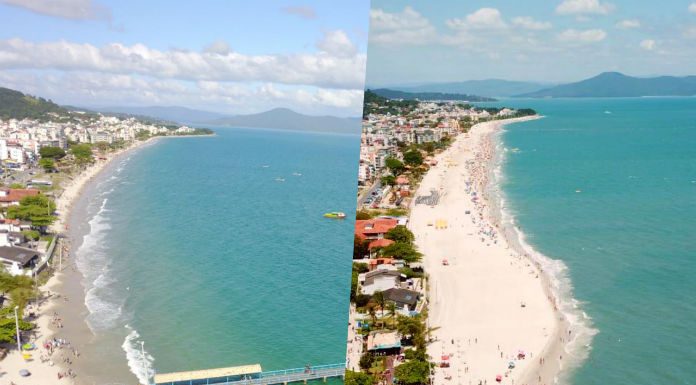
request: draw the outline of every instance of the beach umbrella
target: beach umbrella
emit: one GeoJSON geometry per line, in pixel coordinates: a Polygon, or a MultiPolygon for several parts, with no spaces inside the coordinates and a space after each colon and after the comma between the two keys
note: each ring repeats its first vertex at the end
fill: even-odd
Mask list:
{"type": "Polygon", "coordinates": [[[515,367],[515,363],[512,361],[510,361],[508,367],[510,369],[516,368],[515,367]]]}
{"type": "Polygon", "coordinates": [[[498,374],[495,379],[497,382],[501,382],[502,380],[502,375],[498,374]]]}
{"type": "Polygon", "coordinates": [[[441,358],[443,360],[448,360],[449,358],[449,356],[447,355],[442,355],[441,358]]]}
{"type": "Polygon", "coordinates": [[[26,369],[21,369],[19,372],[19,374],[23,377],[28,377],[31,373],[26,369]]]}

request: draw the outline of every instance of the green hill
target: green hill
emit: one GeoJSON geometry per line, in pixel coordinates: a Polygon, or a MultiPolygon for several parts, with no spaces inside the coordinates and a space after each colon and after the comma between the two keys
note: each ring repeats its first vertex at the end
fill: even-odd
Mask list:
{"type": "Polygon", "coordinates": [[[26,95],[21,92],[5,88],[0,87],[0,119],[23,119],[28,118],[42,120],[47,120],[50,116],[49,114],[67,115],[68,111],[49,100],[26,95]]]}
{"type": "Polygon", "coordinates": [[[371,91],[380,96],[390,99],[417,100],[424,101],[456,101],[479,102],[497,101],[495,99],[488,97],[484,97],[475,95],[456,93],[430,92],[408,92],[389,89],[381,88],[379,89],[374,89],[371,91]]]}
{"type": "Polygon", "coordinates": [[[516,96],[523,97],[543,98],[570,97],[632,97],[655,96],[696,96],[696,76],[677,77],[671,76],[664,76],[649,78],[641,78],[628,76],[617,72],[606,72],[594,77],[579,82],[562,85],[516,96]]]}

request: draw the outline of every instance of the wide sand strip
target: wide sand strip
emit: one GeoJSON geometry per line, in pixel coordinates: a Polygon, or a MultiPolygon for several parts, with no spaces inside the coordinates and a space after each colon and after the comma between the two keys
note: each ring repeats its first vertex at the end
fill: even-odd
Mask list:
{"type": "Polygon", "coordinates": [[[439,202],[434,206],[418,204],[412,207],[410,225],[420,251],[424,253],[424,265],[429,277],[429,326],[435,341],[428,346],[428,353],[438,362],[449,362],[450,367],[435,369],[435,384],[494,384],[499,375],[503,384],[552,384],[557,374],[562,326],[541,271],[525,256],[510,246],[499,230],[495,213],[492,213],[485,193],[491,172],[494,147],[493,136],[505,124],[531,119],[521,118],[477,124],[466,134],[461,134],[449,149],[438,155],[438,164],[427,173],[418,189],[418,195],[439,194],[439,202]]]}

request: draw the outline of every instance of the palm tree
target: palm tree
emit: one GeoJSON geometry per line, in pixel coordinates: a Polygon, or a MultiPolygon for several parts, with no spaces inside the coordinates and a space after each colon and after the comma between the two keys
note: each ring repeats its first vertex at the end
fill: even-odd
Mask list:
{"type": "Polygon", "coordinates": [[[396,304],[396,303],[392,301],[391,301],[387,303],[387,310],[392,322],[393,325],[394,323],[397,309],[396,304]]]}

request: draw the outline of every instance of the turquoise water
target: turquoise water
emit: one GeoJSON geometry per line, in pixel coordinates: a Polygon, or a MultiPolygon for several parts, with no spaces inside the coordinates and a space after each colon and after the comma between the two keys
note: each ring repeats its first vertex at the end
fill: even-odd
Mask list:
{"type": "Polygon", "coordinates": [[[302,133],[272,130],[219,129],[215,137],[159,140],[124,159],[98,187],[98,194],[90,205],[92,216],[80,267],[87,276],[88,290],[89,326],[99,335],[117,335],[122,346],[113,346],[111,351],[127,356],[131,369],[143,381],[145,369],[140,351],[140,341],[144,341],[149,371],[166,372],[259,363],[267,370],[344,362],[351,264],[352,222],[324,219],[321,214],[328,211],[354,212],[357,174],[355,165],[359,143],[359,136],[302,133]]]}
{"type": "Polygon", "coordinates": [[[592,324],[599,332],[592,341],[589,357],[570,377],[572,384],[695,384],[696,379],[693,361],[696,357],[696,241],[696,98],[642,98],[635,99],[539,100],[505,100],[498,104],[535,108],[547,118],[509,126],[502,139],[507,149],[518,148],[519,152],[508,151],[503,169],[504,180],[503,191],[517,223],[536,250],[567,265],[574,290],[573,296],[582,303],[582,310],[592,318],[592,324]]]}

